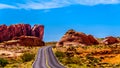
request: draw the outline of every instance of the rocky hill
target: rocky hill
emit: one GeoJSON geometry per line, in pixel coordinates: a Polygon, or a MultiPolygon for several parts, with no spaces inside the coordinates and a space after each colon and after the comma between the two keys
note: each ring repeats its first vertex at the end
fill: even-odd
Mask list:
{"type": "Polygon", "coordinates": [[[119,43],[120,41],[118,38],[111,36],[107,36],[109,37],[105,37],[104,41],[103,39],[102,42],[103,44],[108,45],[116,43],[119,43]]]}
{"type": "Polygon", "coordinates": [[[4,24],[5,25],[0,25],[0,42],[7,41],[12,39],[16,37],[25,36],[33,36],[38,37],[42,42],[44,31],[44,26],[42,25],[34,25],[32,28],[31,25],[27,24],[18,24],[7,26],[4,24]]]}
{"type": "Polygon", "coordinates": [[[79,45],[79,44],[84,46],[85,45],[95,45],[100,43],[91,35],[86,35],[86,34],[81,32],[77,32],[73,30],[68,30],[70,31],[67,31],[63,37],[61,39],[56,45],[57,46],[70,45],[79,45]]]}

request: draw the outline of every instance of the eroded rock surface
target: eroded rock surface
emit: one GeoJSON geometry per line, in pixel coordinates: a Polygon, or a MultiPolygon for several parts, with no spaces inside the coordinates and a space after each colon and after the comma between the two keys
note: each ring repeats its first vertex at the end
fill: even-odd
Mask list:
{"type": "Polygon", "coordinates": [[[95,45],[100,43],[91,35],[86,35],[86,34],[81,32],[77,32],[73,30],[70,30],[66,32],[66,33],[56,45],[57,46],[70,45],[80,45],[78,44],[85,45],[95,45]]]}
{"type": "Polygon", "coordinates": [[[41,40],[41,39],[37,37],[31,36],[22,36],[14,38],[14,40],[18,40],[18,42],[16,42],[23,46],[44,46],[46,44],[42,41],[41,40]]]}
{"type": "Polygon", "coordinates": [[[41,41],[43,38],[44,30],[44,26],[42,25],[35,25],[34,27],[30,27],[32,26],[28,24],[16,24],[14,25],[7,26],[5,25],[0,25],[0,42],[6,41],[10,40],[15,37],[26,36],[32,36],[39,37],[41,41]]]}
{"type": "Polygon", "coordinates": [[[108,37],[106,37],[102,42],[103,44],[108,45],[116,43],[120,42],[119,41],[116,37],[110,36],[108,37]]]}

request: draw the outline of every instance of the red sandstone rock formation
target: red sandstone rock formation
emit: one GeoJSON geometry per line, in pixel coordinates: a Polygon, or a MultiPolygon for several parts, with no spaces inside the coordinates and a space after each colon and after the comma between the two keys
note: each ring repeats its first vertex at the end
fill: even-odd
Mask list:
{"type": "Polygon", "coordinates": [[[32,36],[39,37],[42,41],[43,37],[44,31],[44,26],[42,25],[35,25],[32,29],[31,26],[28,24],[16,24],[14,25],[7,26],[5,25],[0,25],[0,42],[10,40],[15,37],[19,37],[23,35],[26,36],[32,36]],[[33,30],[33,28],[34,28],[34,29],[33,30]]]}
{"type": "Polygon", "coordinates": [[[42,41],[41,40],[41,39],[37,37],[31,36],[21,36],[17,38],[14,40],[19,40],[19,44],[23,46],[44,46],[46,44],[42,41]]]}
{"type": "Polygon", "coordinates": [[[73,30],[70,30],[67,32],[66,33],[56,45],[57,46],[70,45],[80,45],[78,44],[85,45],[95,45],[100,43],[91,35],[86,35],[86,34],[81,32],[77,32],[73,30]]]}
{"type": "Polygon", "coordinates": [[[116,43],[120,42],[119,41],[117,38],[110,36],[108,37],[106,37],[102,42],[103,44],[108,45],[116,43]]]}
{"type": "Polygon", "coordinates": [[[98,44],[100,43],[91,35],[88,35],[89,41],[93,44],[95,45],[98,44]]]}
{"type": "Polygon", "coordinates": [[[41,40],[43,38],[44,30],[44,26],[40,25],[34,25],[34,27],[32,29],[32,36],[35,36],[40,38],[41,40]]]}
{"type": "Polygon", "coordinates": [[[5,41],[2,43],[3,47],[6,46],[14,46],[18,45],[23,46],[44,46],[46,44],[42,41],[41,40],[41,39],[37,37],[31,36],[22,36],[18,37],[14,37],[14,39],[7,41],[5,41]]]}

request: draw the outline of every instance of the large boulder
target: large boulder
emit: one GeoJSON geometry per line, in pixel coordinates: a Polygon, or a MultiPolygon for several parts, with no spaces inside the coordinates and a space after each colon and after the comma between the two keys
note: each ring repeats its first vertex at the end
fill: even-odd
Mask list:
{"type": "Polygon", "coordinates": [[[70,31],[67,31],[63,37],[61,39],[56,45],[57,46],[70,45],[80,45],[78,44],[85,45],[95,45],[100,43],[91,35],[86,35],[86,34],[81,32],[77,32],[73,30],[68,30],[70,31]]]}
{"type": "Polygon", "coordinates": [[[37,26],[37,28],[34,28],[35,26],[33,28],[31,28],[31,25],[28,24],[15,24],[15,25],[6,26],[6,25],[0,25],[0,42],[3,42],[3,41],[8,41],[8,40],[11,40],[12,38],[14,38],[14,37],[19,37],[24,35],[24,36],[35,36],[35,37],[39,37],[41,41],[43,39],[43,34],[44,34],[44,26],[43,25],[36,25],[37,26]],[[35,34],[32,34],[35,33],[35,34]],[[34,29],[33,28],[34,28],[34,29]]]}
{"type": "Polygon", "coordinates": [[[102,42],[103,44],[108,45],[116,43],[120,42],[119,41],[116,37],[110,36],[108,37],[106,37],[102,42]]]}

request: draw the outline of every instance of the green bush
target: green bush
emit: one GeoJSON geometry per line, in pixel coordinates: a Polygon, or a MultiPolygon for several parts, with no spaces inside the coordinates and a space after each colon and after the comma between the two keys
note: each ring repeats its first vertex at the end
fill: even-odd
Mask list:
{"type": "Polygon", "coordinates": [[[61,57],[65,57],[65,53],[64,52],[56,51],[55,53],[56,57],[59,57],[57,58],[61,57]]]}
{"type": "Polygon", "coordinates": [[[8,61],[2,58],[0,58],[0,67],[5,67],[8,63],[8,61]]]}
{"type": "Polygon", "coordinates": [[[21,57],[22,61],[25,62],[31,61],[33,58],[34,60],[35,54],[28,53],[24,53],[21,57]]]}

